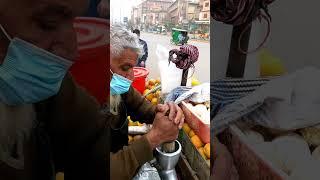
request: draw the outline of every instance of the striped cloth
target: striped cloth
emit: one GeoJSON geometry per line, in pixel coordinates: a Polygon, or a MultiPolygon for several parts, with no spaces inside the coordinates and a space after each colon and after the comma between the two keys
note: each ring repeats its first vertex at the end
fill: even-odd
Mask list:
{"type": "Polygon", "coordinates": [[[245,107],[238,104],[238,100],[250,94],[263,85],[267,83],[271,79],[226,79],[222,80],[214,81],[211,85],[210,97],[211,107],[211,134],[218,134],[228,127],[230,123],[232,123],[240,117],[244,116],[257,109],[262,105],[260,104],[254,104],[253,106],[245,107]]]}
{"type": "Polygon", "coordinates": [[[226,79],[222,80],[214,81],[211,85],[211,94],[210,94],[212,114],[211,115],[212,118],[222,109],[227,105],[228,105],[245,96],[251,93],[261,86],[262,85],[269,81],[269,79],[251,79],[253,80],[245,79],[226,79]]]}

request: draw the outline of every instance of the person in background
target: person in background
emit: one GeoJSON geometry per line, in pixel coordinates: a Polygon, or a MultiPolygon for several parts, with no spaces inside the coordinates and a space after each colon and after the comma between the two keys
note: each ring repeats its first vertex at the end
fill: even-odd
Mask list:
{"type": "Polygon", "coordinates": [[[146,41],[142,40],[140,37],[140,30],[136,29],[132,31],[134,32],[133,33],[137,34],[138,38],[139,38],[139,42],[143,49],[142,48],[143,52],[142,50],[142,56],[138,58],[137,66],[140,67],[145,67],[146,65],[146,61],[148,57],[148,47],[146,41]]]}
{"type": "Polygon", "coordinates": [[[153,105],[131,86],[132,81],[134,78],[133,68],[139,55],[140,49],[139,41],[136,35],[127,30],[123,27],[118,25],[112,25],[110,31],[111,56],[110,69],[112,78],[110,84],[110,114],[107,119],[111,119],[111,163],[111,179],[123,180],[132,179],[137,172],[140,166],[153,159],[153,150],[157,147],[166,142],[170,142],[176,139],[184,121],[184,116],[182,111],[179,106],[173,103],[153,105]],[[153,125],[150,131],[139,139],[128,145],[128,125],[127,116],[131,116],[132,120],[153,125]]]}
{"type": "Polygon", "coordinates": [[[85,16],[88,17],[105,18],[109,19],[110,17],[109,8],[109,4],[108,0],[90,0],[90,2],[89,7],[85,16]]]}

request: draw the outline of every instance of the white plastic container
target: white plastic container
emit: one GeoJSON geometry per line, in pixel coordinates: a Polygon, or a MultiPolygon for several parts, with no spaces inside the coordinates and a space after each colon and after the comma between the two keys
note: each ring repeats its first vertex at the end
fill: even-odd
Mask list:
{"type": "Polygon", "coordinates": [[[158,64],[160,71],[161,85],[162,93],[166,94],[173,90],[175,88],[181,85],[182,74],[182,70],[177,68],[176,68],[175,64],[171,63],[168,66],[168,61],[159,61],[158,64]]]}
{"type": "Polygon", "coordinates": [[[168,93],[175,88],[181,85],[182,74],[183,70],[180,69],[176,67],[177,66],[173,63],[169,63],[171,64],[169,65],[168,57],[169,59],[169,52],[170,50],[165,47],[161,45],[157,45],[156,56],[157,54],[158,61],[158,65],[160,73],[161,83],[161,87],[163,95],[168,93]]]}

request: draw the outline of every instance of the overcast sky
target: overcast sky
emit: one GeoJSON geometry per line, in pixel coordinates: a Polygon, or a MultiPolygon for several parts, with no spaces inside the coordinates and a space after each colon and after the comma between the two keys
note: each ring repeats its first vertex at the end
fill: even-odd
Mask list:
{"type": "Polygon", "coordinates": [[[119,21],[121,19],[119,18],[128,17],[130,20],[131,16],[131,11],[132,7],[137,5],[143,0],[111,0],[110,2],[110,6],[111,20],[115,21],[119,21]]]}

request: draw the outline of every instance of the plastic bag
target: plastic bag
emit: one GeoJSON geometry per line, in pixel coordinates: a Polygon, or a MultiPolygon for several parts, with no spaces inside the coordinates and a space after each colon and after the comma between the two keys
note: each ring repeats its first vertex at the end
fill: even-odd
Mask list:
{"type": "Polygon", "coordinates": [[[320,123],[320,93],[320,83],[319,85],[320,70],[315,68],[305,68],[294,73],[271,80],[252,93],[227,106],[223,109],[213,118],[212,123],[215,125],[210,127],[213,134],[217,134],[222,131],[231,123],[233,123],[243,117],[245,121],[252,124],[259,125],[272,129],[285,131],[290,130],[294,130],[315,125],[320,123]]]}
{"type": "Polygon", "coordinates": [[[183,94],[191,90],[193,88],[189,87],[180,86],[176,88],[169,93],[166,97],[165,101],[164,101],[165,103],[169,102],[173,102],[183,94]]]}
{"type": "Polygon", "coordinates": [[[163,93],[166,94],[168,93],[175,88],[181,85],[182,74],[182,70],[177,68],[175,65],[176,64],[170,63],[170,65],[168,61],[169,55],[169,49],[165,48],[164,46],[158,45],[157,44],[156,56],[157,54],[158,61],[158,65],[160,73],[162,94],[163,93]]]}
{"type": "Polygon", "coordinates": [[[193,87],[187,87],[181,86],[174,89],[168,94],[165,100],[165,102],[175,102],[175,104],[178,104],[186,100],[191,101],[198,104],[199,103],[204,103],[210,101],[210,83],[203,83],[203,84],[193,87]]]}
{"type": "Polygon", "coordinates": [[[146,124],[142,126],[129,126],[128,129],[128,134],[133,135],[141,134],[145,134],[149,132],[151,130],[152,126],[153,125],[146,125],[146,124]]]}
{"type": "Polygon", "coordinates": [[[198,103],[204,103],[210,101],[210,83],[203,83],[203,84],[193,87],[192,89],[184,93],[175,100],[175,103],[178,104],[183,101],[186,100],[193,101],[191,102],[198,103]]]}
{"type": "Polygon", "coordinates": [[[151,166],[150,163],[145,163],[140,169],[136,176],[131,180],[161,180],[158,172],[156,168],[151,166]]]}

